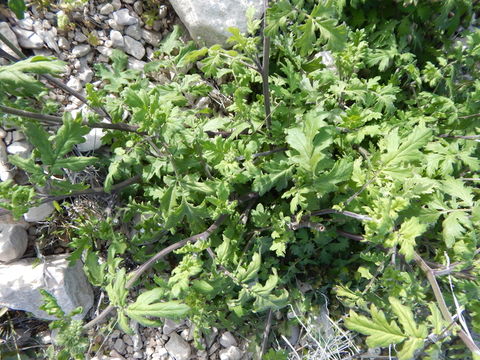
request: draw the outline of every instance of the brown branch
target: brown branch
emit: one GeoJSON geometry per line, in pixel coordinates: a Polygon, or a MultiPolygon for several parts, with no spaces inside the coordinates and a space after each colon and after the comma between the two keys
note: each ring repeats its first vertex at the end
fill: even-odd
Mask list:
{"type": "MultiPolygon", "coordinates": [[[[449,310],[437,281],[434,270],[432,270],[420,256],[419,254],[415,252],[414,259],[419,267],[420,267],[425,274],[431,286],[443,317],[448,323],[455,322],[449,310]]],[[[459,330],[459,337],[474,355],[480,355],[480,350],[478,347],[468,334],[461,328],[459,330]]]]}
{"type": "MultiPolygon", "coordinates": [[[[252,155],[252,158],[255,159],[259,157],[267,156],[278,152],[282,152],[288,150],[288,148],[284,147],[280,147],[282,148],[277,148],[267,151],[256,153],[252,155]]],[[[243,156],[239,156],[234,159],[237,161],[244,161],[245,159],[245,157],[243,156]]]]}
{"type": "MultiPolygon", "coordinates": [[[[63,122],[62,117],[26,111],[1,105],[0,106],[0,111],[5,113],[22,117],[34,119],[46,122],[51,122],[55,124],[62,124],[63,122]]],[[[123,123],[90,123],[86,121],[82,121],[83,125],[93,129],[94,128],[98,128],[116,130],[131,132],[137,133],[142,135],[144,134],[138,132],[138,127],[136,126],[123,123]]]]}
{"type": "Polygon", "coordinates": [[[270,333],[273,315],[273,313],[272,309],[270,309],[267,317],[265,329],[264,328],[262,343],[260,351],[260,358],[262,358],[265,353],[267,349],[269,335],[270,333]]]}
{"type": "MultiPolygon", "coordinates": [[[[156,254],[146,262],[128,275],[128,280],[125,286],[126,289],[130,289],[143,273],[150,269],[155,263],[167,255],[189,243],[194,243],[201,240],[205,240],[220,227],[223,222],[227,219],[228,215],[222,213],[212,225],[203,232],[192,236],[177,242],[165,248],[156,254]]],[[[104,321],[111,312],[115,310],[115,306],[109,305],[93,320],[83,326],[83,331],[87,330],[104,321]]]]}
{"type": "Polygon", "coordinates": [[[332,209],[324,209],[320,210],[312,211],[309,215],[305,215],[309,217],[314,216],[319,216],[329,214],[337,214],[357,219],[357,220],[366,221],[373,221],[373,220],[370,216],[356,213],[348,211],[340,211],[332,209]]]}
{"type": "MultiPolygon", "coordinates": [[[[89,195],[93,195],[104,194],[106,193],[103,187],[96,187],[80,191],[65,195],[49,196],[41,200],[41,204],[53,201],[57,201],[72,197],[89,195]]],[[[141,175],[136,175],[132,177],[112,186],[110,192],[112,193],[120,191],[125,188],[133,184],[141,181],[141,175]]]]}
{"type": "Polygon", "coordinates": [[[263,94],[264,98],[265,114],[266,115],[265,120],[266,127],[269,131],[271,127],[271,105],[269,83],[269,68],[270,46],[270,39],[265,33],[267,18],[268,0],[264,0],[264,13],[262,34],[263,38],[263,62],[261,67],[262,87],[263,94]]]}
{"type": "Polygon", "coordinates": [[[480,139],[480,135],[457,135],[446,134],[442,134],[437,136],[437,137],[444,138],[451,138],[460,139],[471,140],[475,140],[480,139]]]}

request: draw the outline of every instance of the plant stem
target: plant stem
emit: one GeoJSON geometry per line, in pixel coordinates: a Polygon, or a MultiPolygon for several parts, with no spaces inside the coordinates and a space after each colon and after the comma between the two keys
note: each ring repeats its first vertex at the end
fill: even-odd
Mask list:
{"type": "Polygon", "coordinates": [[[269,335],[270,333],[271,328],[273,312],[271,308],[268,313],[265,329],[263,333],[263,338],[261,347],[260,352],[260,358],[263,358],[263,354],[264,355],[267,348],[269,335]]]}
{"type": "MultiPolygon", "coordinates": [[[[93,195],[104,194],[106,193],[103,187],[96,187],[80,191],[65,195],[48,196],[41,201],[41,204],[53,201],[57,201],[72,197],[89,195],[93,195]]],[[[132,177],[112,186],[110,192],[112,193],[120,191],[125,188],[133,184],[141,182],[141,175],[136,175],[132,177]]]]}
{"type": "MultiPolygon", "coordinates": [[[[421,258],[419,254],[415,252],[414,259],[419,267],[420,267],[425,274],[431,286],[438,304],[441,312],[445,320],[449,323],[454,322],[454,320],[448,309],[447,305],[437,281],[434,270],[429,267],[425,261],[421,258]]],[[[473,354],[480,355],[480,350],[470,336],[460,327],[459,336],[464,343],[470,350],[473,354]]]]}
{"type": "MultiPolygon", "coordinates": [[[[46,122],[52,122],[56,124],[62,124],[63,122],[62,117],[31,112],[26,111],[1,105],[0,106],[0,112],[2,112],[26,118],[34,119],[46,122]]],[[[137,134],[144,135],[138,132],[138,127],[124,123],[94,123],[94,124],[84,121],[83,124],[91,128],[99,128],[132,132],[139,133],[137,134]]]]}
{"type": "Polygon", "coordinates": [[[262,85],[264,99],[265,113],[266,117],[265,120],[266,128],[270,131],[271,125],[271,104],[270,100],[269,77],[269,67],[270,45],[270,38],[265,35],[267,8],[268,10],[268,0],[264,0],[264,9],[263,28],[262,32],[263,38],[263,62],[261,67],[262,85]]]}
{"type": "Polygon", "coordinates": [[[340,211],[332,209],[324,209],[320,210],[312,211],[308,217],[314,216],[318,216],[328,214],[337,214],[342,215],[364,221],[371,221],[373,220],[370,216],[356,213],[348,211],[340,211]]]}
{"type": "Polygon", "coordinates": [[[444,134],[440,134],[442,135],[438,135],[438,137],[443,138],[451,138],[460,139],[471,140],[475,140],[480,139],[480,135],[458,135],[444,134]]]}

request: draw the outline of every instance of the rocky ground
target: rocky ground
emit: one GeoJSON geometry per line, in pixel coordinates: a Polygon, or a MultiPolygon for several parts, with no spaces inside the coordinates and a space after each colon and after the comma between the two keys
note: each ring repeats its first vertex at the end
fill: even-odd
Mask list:
{"type": "MultiPolygon", "coordinates": [[[[94,76],[94,64],[107,63],[113,49],[123,50],[129,57],[129,68],[140,69],[153,58],[155,49],[166,35],[171,32],[173,24],[180,22],[168,2],[162,3],[154,2],[156,14],[152,14],[152,8],[145,8],[146,1],[124,0],[114,0],[110,2],[91,1],[77,8],[64,9],[38,6],[41,2],[32,3],[23,20],[17,20],[6,8],[0,8],[0,33],[27,55],[45,55],[57,57],[67,63],[67,70],[62,80],[71,88],[81,93],[87,83],[99,85],[94,76]]],[[[203,350],[199,350],[193,345],[193,326],[187,321],[176,323],[167,319],[162,328],[145,328],[134,323],[135,336],[124,335],[118,329],[106,334],[88,334],[92,340],[87,358],[96,359],[142,359],[163,360],[212,359],[233,360],[246,359],[252,357],[245,351],[246,343],[238,340],[230,332],[213,329],[211,334],[200,340],[203,350]]],[[[12,280],[12,276],[18,280],[12,273],[15,266],[23,266],[17,273],[31,274],[32,278],[23,295],[29,304],[15,304],[0,287],[0,305],[27,310],[35,303],[31,298],[43,281],[33,263],[37,256],[42,256],[41,251],[36,244],[38,234],[49,225],[45,220],[55,209],[50,202],[28,212],[21,221],[14,221],[8,212],[1,210],[0,215],[1,238],[0,255],[0,278],[12,280]]],[[[0,332],[0,345],[14,342],[17,348],[36,346],[43,347],[51,343],[52,335],[47,328],[45,322],[34,320],[18,311],[10,311],[8,317],[16,319],[8,334],[0,332]]],[[[25,174],[15,170],[8,162],[7,156],[16,154],[27,158],[33,149],[22,133],[13,127],[3,124],[0,128],[0,181],[13,180],[20,185],[27,181],[25,174]]],[[[58,242],[43,262],[46,269],[66,277],[67,270],[58,270],[55,264],[62,261],[67,248],[58,242]]],[[[77,98],[55,89],[49,97],[67,111],[80,111],[83,105],[77,98]]],[[[77,149],[82,152],[91,152],[100,146],[99,131],[94,130],[85,144],[77,149]]],[[[89,305],[69,298],[64,289],[54,289],[65,293],[65,301],[73,307],[80,305],[89,305]]],[[[0,48],[12,55],[17,56],[6,45],[0,42],[0,48]]],[[[86,279],[79,277],[78,284],[82,284],[86,279]]],[[[4,317],[0,319],[1,327],[5,326],[4,317]]],[[[6,59],[0,59],[0,64],[7,64],[6,59]]],[[[93,299],[86,299],[90,306],[93,299]]],[[[18,299],[18,293],[13,296],[18,299]]]]}

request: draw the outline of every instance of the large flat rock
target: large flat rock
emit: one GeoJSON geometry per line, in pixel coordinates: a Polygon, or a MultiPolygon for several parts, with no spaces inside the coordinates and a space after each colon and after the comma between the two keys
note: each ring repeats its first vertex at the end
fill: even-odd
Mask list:
{"type": "Polygon", "coordinates": [[[39,308],[44,302],[39,290],[44,289],[56,298],[59,305],[67,314],[79,306],[83,306],[83,312],[75,316],[74,319],[82,319],[93,304],[93,291],[84,274],[81,261],[77,261],[74,266],[69,266],[66,255],[45,257],[45,262],[40,262],[35,258],[23,259],[4,265],[0,265],[0,305],[13,309],[22,310],[32,313],[35,317],[54,321],[55,317],[49,315],[39,308]]]}
{"type": "Polygon", "coordinates": [[[241,32],[247,32],[247,23],[246,12],[249,7],[255,8],[257,17],[263,13],[263,0],[169,0],[181,20],[188,30],[192,38],[201,45],[210,46],[216,44],[226,45],[226,40],[232,35],[227,29],[231,27],[239,28],[241,32]]]}

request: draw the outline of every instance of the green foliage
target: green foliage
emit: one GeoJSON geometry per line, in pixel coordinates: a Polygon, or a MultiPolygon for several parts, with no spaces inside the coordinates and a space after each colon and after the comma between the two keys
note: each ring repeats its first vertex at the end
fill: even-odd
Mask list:
{"type": "Polygon", "coordinates": [[[44,85],[39,81],[34,78],[32,74],[58,74],[64,71],[65,63],[52,57],[49,57],[37,55],[17,62],[10,65],[0,66],[0,99],[2,99],[8,94],[16,96],[32,96],[36,95],[45,89],[44,85]]]}
{"type": "MultiPolygon", "coordinates": [[[[302,298],[317,304],[319,291],[329,294],[338,319],[347,309],[351,310],[345,326],[366,336],[367,347],[396,346],[399,360],[416,356],[434,359],[443,351],[449,359],[470,357],[454,333],[449,333],[425,276],[414,261],[419,255],[439,270],[452,263],[453,295],[445,277],[436,276],[448,307],[453,313],[455,296],[467,312],[473,315],[472,330],[480,331],[478,308],[478,226],[480,219],[478,180],[479,164],[478,131],[480,124],[479,60],[480,32],[455,33],[461,24],[466,29],[479,5],[466,1],[334,1],[282,0],[272,3],[266,17],[266,31],[271,40],[269,79],[271,107],[270,126],[267,130],[262,77],[257,68],[260,61],[260,21],[251,20],[247,35],[231,28],[230,51],[217,46],[199,49],[192,43],[182,44],[177,27],[156,52],[157,59],[146,65],[144,71],[130,70],[124,53],[113,51],[111,65],[98,65],[97,74],[105,83],[102,89],[86,88],[91,103],[106,108],[114,123],[127,122],[139,132],[110,131],[106,141],[111,151],[94,159],[68,156],[87,130],[81,121],[67,117],[56,135],[49,135],[38,123],[22,122],[26,133],[36,149],[30,159],[12,158],[12,163],[28,172],[33,185],[49,184],[49,191],[60,194],[70,193],[73,187],[58,178],[66,170],[76,172],[91,164],[106,168],[104,187],[107,192],[118,182],[139,174],[142,182],[125,190],[124,205],[108,219],[79,219],[72,242],[72,260],[85,253],[85,270],[91,282],[105,290],[112,305],[118,309],[118,325],[128,332],[130,318],[146,325],[158,326],[159,318],[188,316],[196,325],[196,336],[214,326],[234,328],[249,334],[261,334],[258,317],[302,298]],[[142,276],[137,284],[146,290],[136,299],[131,299],[126,286],[133,275],[126,270],[144,262],[169,245],[202,232],[202,236],[155,264],[154,277],[142,276]],[[220,227],[207,236],[203,233],[220,216],[227,217],[220,227]],[[314,291],[299,295],[298,283],[307,283],[314,291]],[[125,236],[120,224],[133,224],[135,231],[125,236]],[[198,104],[208,96],[216,102],[206,109],[198,104]],[[427,340],[428,334],[443,335],[433,346],[427,340]],[[461,35],[468,47],[451,40],[461,35]],[[171,81],[155,82],[168,74],[171,81]]],[[[34,199],[27,187],[16,187],[9,205],[19,215],[24,209],[18,199],[34,199]]],[[[21,87],[21,97],[31,94],[32,78],[21,87]]],[[[260,343],[260,336],[254,336],[253,343],[260,343]]],[[[266,358],[278,356],[272,350],[266,358]]]]}
{"type": "Polygon", "coordinates": [[[23,19],[24,17],[24,13],[26,10],[26,6],[24,0],[8,0],[8,6],[14,13],[18,19],[23,19]]]}
{"type": "Polygon", "coordinates": [[[54,296],[50,294],[41,288],[40,292],[45,303],[39,308],[58,319],[49,323],[50,330],[58,329],[58,334],[55,341],[58,348],[56,352],[52,344],[45,352],[46,357],[50,359],[62,360],[73,359],[83,359],[88,346],[88,340],[82,336],[82,321],[73,319],[74,316],[82,312],[82,308],[80,307],[68,314],[63,311],[58,304],[54,296]]]}

